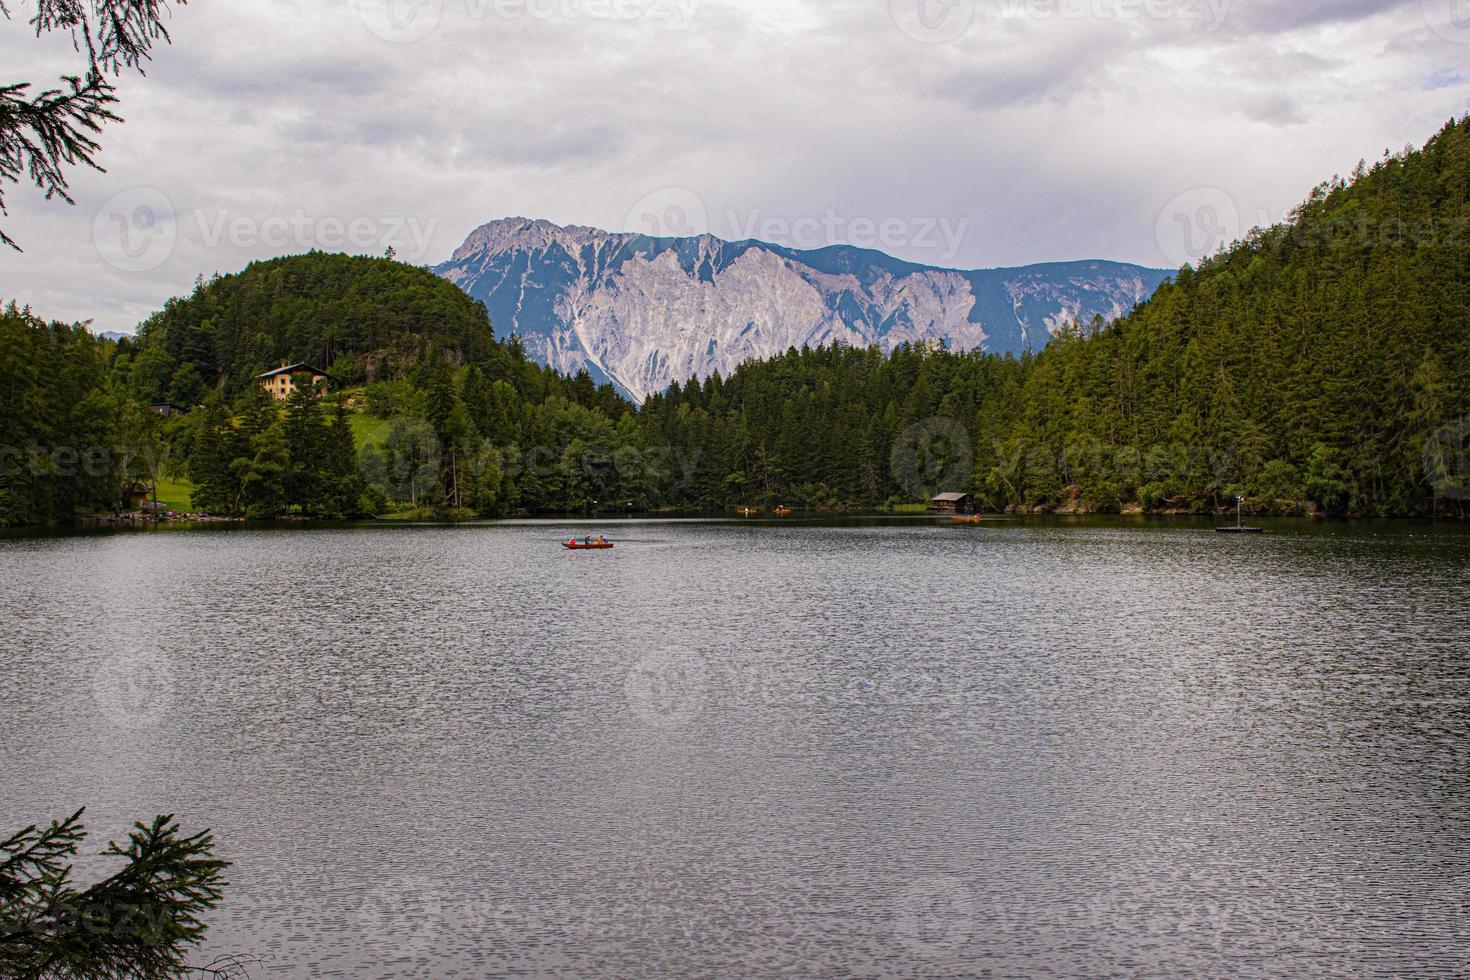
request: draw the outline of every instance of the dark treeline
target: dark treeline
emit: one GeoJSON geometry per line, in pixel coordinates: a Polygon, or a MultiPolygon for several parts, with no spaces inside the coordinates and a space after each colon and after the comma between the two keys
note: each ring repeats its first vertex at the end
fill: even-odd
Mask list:
{"type": "Polygon", "coordinates": [[[583,372],[569,379],[528,360],[517,338],[495,339],[484,307],[428,271],[381,259],[315,253],[254,264],[239,274],[204,281],[143,324],[136,341],[98,341],[82,327],[43,322],[13,304],[0,315],[0,522],[53,524],[117,504],[129,484],[189,479],[195,509],[248,517],[540,513],[774,504],[853,509],[917,502],[940,490],[970,490],[991,510],[1207,511],[1229,507],[1238,494],[1256,511],[1378,515],[1464,514],[1470,492],[1470,119],[1448,124],[1423,150],[1402,152],[1317,187],[1288,223],[1258,231],[1195,269],[1187,267],[1126,319],[1062,331],[1042,354],[1016,358],[920,347],[794,350],[721,377],[675,385],[637,410],[583,372]],[[287,403],[272,402],[254,378],[286,362],[310,362],[333,375],[333,394],[321,399],[307,384],[287,403]],[[187,412],[168,419],[148,407],[163,401],[187,412]]]}
{"type": "Polygon", "coordinates": [[[126,402],[107,385],[111,344],[94,337],[83,325],[48,324],[11,304],[0,310],[0,525],[69,523],[77,512],[105,509],[117,500],[129,465],[120,465],[112,458],[126,435],[123,422],[148,422],[135,411],[124,413],[126,402]]]}

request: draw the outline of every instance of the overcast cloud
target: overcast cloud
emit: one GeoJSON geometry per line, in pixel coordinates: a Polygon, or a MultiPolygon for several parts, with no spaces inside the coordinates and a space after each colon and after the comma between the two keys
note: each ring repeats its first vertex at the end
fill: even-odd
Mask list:
{"type": "MultiPolygon", "coordinates": [[[[619,230],[755,235],[805,247],[850,240],[920,262],[969,268],[1094,257],[1171,267],[1256,224],[1280,219],[1315,183],[1433,134],[1448,118],[1470,110],[1470,5],[1461,0],[475,0],[198,0],[173,16],[174,47],[159,50],[148,76],[121,82],[125,123],[103,134],[105,174],[77,172],[74,208],[13,186],[4,227],[27,251],[0,255],[0,292],[51,318],[95,320],[96,329],[128,329],[203,274],[236,271],[253,259],[316,248],[380,254],[391,244],[403,260],[442,262],[473,227],[499,216],[524,215],[619,230]]],[[[65,43],[30,36],[25,1],[0,28],[0,81],[48,82],[77,65],[65,43]]]]}

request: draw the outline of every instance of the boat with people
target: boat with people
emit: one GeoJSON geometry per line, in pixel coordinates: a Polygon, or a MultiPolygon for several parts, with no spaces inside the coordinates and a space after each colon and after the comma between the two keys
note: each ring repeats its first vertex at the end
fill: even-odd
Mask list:
{"type": "Polygon", "coordinates": [[[589,536],[579,540],[575,538],[562,542],[563,547],[569,550],[607,550],[615,548],[615,543],[608,540],[603,534],[595,538],[589,536]]]}
{"type": "Polygon", "coordinates": [[[745,517],[750,517],[755,516],[758,512],[756,509],[748,507],[741,507],[743,508],[738,508],[737,513],[745,517]]]}
{"type": "Polygon", "coordinates": [[[777,506],[772,512],[777,516],[788,516],[794,513],[792,509],[782,506],[777,506]]]}
{"type": "Polygon", "coordinates": [[[979,515],[954,515],[951,519],[951,523],[963,525],[978,525],[984,522],[983,516],[979,515]]]}

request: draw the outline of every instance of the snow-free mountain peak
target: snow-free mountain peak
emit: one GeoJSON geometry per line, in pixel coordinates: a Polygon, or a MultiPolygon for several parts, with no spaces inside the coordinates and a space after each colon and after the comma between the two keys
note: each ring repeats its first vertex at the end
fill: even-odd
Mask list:
{"type": "Polygon", "coordinates": [[[943,341],[953,348],[1015,353],[1043,347],[1065,323],[1119,318],[1152,293],[1168,272],[1101,260],[970,271],[930,267],[846,244],[805,251],[757,241],[729,242],[713,236],[658,238],[512,216],[480,225],[436,272],[486,304],[499,334],[518,333],[532,357],[568,373],[586,368],[597,381],[610,381],[638,402],[676,381],[732,372],[740,363],[797,347],[840,342],[857,346],[876,344],[886,350],[904,342],[943,341]]]}

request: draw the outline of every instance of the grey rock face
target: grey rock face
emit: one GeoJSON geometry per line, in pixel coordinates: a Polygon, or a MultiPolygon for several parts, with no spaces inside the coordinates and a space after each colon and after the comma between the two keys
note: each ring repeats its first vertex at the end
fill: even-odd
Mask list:
{"type": "Polygon", "coordinates": [[[1171,273],[1122,263],[1085,261],[991,270],[961,271],[911,264],[871,250],[842,246],[803,251],[757,241],[729,242],[710,236],[659,238],[509,217],[478,227],[436,272],[487,304],[498,335],[519,334],[532,358],[568,373],[586,368],[597,381],[611,381],[637,402],[677,381],[719,373],[727,376],[745,360],[772,356],[794,346],[842,343],[891,349],[902,342],[943,341],[953,349],[1018,353],[1042,348],[1065,323],[1119,318],[1148,296],[1171,273]]]}

